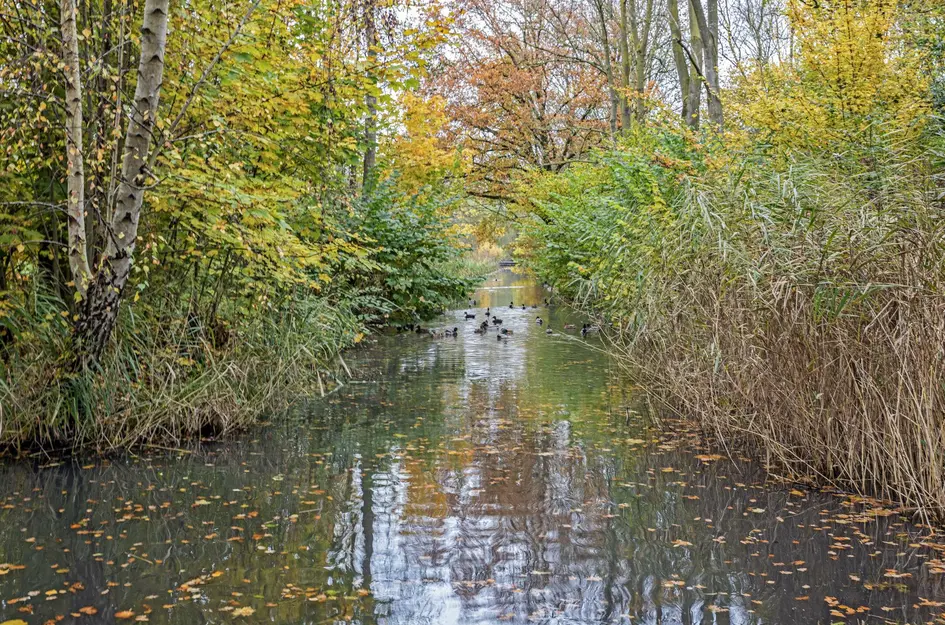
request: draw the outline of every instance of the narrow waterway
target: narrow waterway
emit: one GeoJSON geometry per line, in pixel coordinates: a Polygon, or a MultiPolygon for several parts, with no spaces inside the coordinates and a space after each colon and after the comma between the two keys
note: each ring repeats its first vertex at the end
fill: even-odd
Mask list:
{"type": "Polygon", "coordinates": [[[756,467],[715,455],[695,432],[674,423],[652,424],[641,398],[609,363],[597,338],[563,328],[582,321],[545,305],[542,289],[511,272],[501,271],[476,294],[475,321],[458,310],[431,324],[432,328],[459,328],[458,337],[388,336],[347,356],[354,379],[325,397],[302,402],[287,416],[240,439],[177,453],[133,454],[121,460],[11,465],[0,469],[0,621],[100,623],[146,621],[154,623],[404,624],[547,623],[939,623],[945,594],[940,548],[917,527],[869,502],[764,483],[756,467]],[[485,336],[474,333],[489,305],[513,334],[500,341],[493,326],[485,336]]]}

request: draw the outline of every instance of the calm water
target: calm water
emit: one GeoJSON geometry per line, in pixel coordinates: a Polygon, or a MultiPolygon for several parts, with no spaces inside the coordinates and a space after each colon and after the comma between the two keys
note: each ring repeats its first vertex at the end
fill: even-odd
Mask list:
{"type": "Polygon", "coordinates": [[[729,623],[936,622],[945,598],[938,552],[915,528],[852,499],[763,485],[753,467],[715,458],[694,433],[648,427],[637,397],[611,368],[595,339],[559,332],[568,319],[562,310],[508,310],[508,302],[542,303],[542,290],[503,271],[475,296],[481,305],[492,305],[515,334],[505,342],[472,333],[479,320],[463,322],[461,310],[432,325],[460,328],[460,337],[439,340],[413,335],[390,336],[348,357],[355,379],[328,397],[301,403],[286,421],[256,431],[246,438],[185,453],[129,457],[120,461],[2,468],[0,500],[0,620],[19,619],[38,624],[59,617],[65,622],[240,623],[318,624],[323,623],[453,624],[496,623],[729,623]],[[556,331],[550,336],[533,322],[538,314],[556,331]]]}

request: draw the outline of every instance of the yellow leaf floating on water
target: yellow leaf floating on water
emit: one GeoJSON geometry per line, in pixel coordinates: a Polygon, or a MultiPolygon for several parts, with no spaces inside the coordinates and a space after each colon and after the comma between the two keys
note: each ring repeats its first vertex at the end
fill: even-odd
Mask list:
{"type": "Polygon", "coordinates": [[[124,610],[115,613],[115,618],[120,619],[130,619],[134,617],[134,612],[130,610],[124,610]]]}
{"type": "Polygon", "coordinates": [[[1,623],[0,624],[1,625],[28,625],[25,620],[19,619],[15,619],[11,620],[8,620],[1,623]]]}
{"type": "Polygon", "coordinates": [[[243,607],[237,608],[233,610],[233,616],[250,616],[255,613],[255,609],[248,607],[243,607]]]}

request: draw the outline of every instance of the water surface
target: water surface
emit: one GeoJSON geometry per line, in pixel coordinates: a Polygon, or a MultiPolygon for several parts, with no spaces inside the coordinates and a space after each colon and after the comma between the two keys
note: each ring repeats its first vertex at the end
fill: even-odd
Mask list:
{"type": "Polygon", "coordinates": [[[562,327],[582,320],[543,305],[544,290],[511,272],[502,271],[474,296],[479,306],[490,306],[514,334],[506,340],[473,334],[485,311],[469,322],[457,310],[432,325],[461,330],[457,338],[436,339],[412,334],[385,337],[347,357],[355,378],[326,397],[300,402],[288,417],[237,440],[180,453],[134,454],[120,460],[4,467],[0,484],[0,621],[19,618],[29,623],[63,622],[244,623],[315,624],[641,623],[694,624],[937,622],[945,599],[938,548],[915,527],[869,502],[768,484],[750,463],[734,464],[712,452],[696,432],[669,422],[655,428],[638,396],[607,360],[596,339],[562,327]]]}

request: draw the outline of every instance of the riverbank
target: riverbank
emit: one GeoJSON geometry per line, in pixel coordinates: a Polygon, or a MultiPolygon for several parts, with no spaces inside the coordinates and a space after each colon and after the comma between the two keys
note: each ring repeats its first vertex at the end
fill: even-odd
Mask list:
{"type": "Polygon", "coordinates": [[[15,362],[7,362],[6,371],[16,373],[0,382],[0,444],[15,455],[21,451],[70,449],[109,453],[153,445],[173,447],[203,438],[224,436],[244,429],[280,410],[298,395],[323,394],[346,376],[341,351],[359,341],[365,330],[352,311],[312,299],[240,326],[229,328],[204,328],[196,319],[183,319],[156,332],[152,325],[125,328],[97,371],[80,374],[64,373],[58,354],[67,353],[68,327],[50,328],[44,342],[48,349],[19,353],[15,362]]]}
{"type": "Polygon", "coordinates": [[[752,147],[752,166],[745,167],[743,147],[721,144],[705,148],[667,128],[646,130],[615,151],[535,183],[527,195],[534,214],[521,243],[522,255],[534,271],[608,331],[614,353],[679,413],[695,419],[725,448],[751,453],[777,475],[896,501],[926,519],[945,520],[945,324],[945,298],[941,297],[945,254],[938,222],[939,205],[929,199],[941,191],[941,126],[929,119],[929,127],[906,142],[878,146],[840,141],[837,148],[864,157],[844,162],[797,149],[787,157],[752,147]]]}

